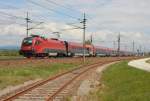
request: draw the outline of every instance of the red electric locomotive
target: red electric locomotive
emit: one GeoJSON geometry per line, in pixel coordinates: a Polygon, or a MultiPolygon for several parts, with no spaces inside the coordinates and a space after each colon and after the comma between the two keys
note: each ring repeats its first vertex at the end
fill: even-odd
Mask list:
{"type": "Polygon", "coordinates": [[[66,45],[64,44],[67,44],[63,41],[62,41],[55,39],[47,39],[43,37],[41,37],[37,35],[33,35],[30,37],[24,38],[23,42],[22,43],[21,49],[20,50],[20,54],[24,55],[26,57],[39,56],[37,57],[41,56],[39,57],[50,56],[65,56],[67,54],[66,49],[66,45]]]}

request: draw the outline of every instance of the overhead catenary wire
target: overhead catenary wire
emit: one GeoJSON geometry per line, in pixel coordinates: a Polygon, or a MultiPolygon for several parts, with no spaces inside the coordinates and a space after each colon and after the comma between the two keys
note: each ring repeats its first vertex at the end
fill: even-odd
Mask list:
{"type": "MultiPolygon", "coordinates": [[[[83,13],[79,11],[74,9],[61,4],[55,2],[51,0],[46,0],[46,1],[59,7],[61,7],[67,10],[79,12],[80,14],[84,14],[83,13]]],[[[67,5],[68,5],[68,4],[67,3],[67,5]]]]}
{"type": "MultiPolygon", "coordinates": [[[[71,29],[69,29],[70,31],[71,29],[79,29],[79,28],[71,28],[71,29]]],[[[63,7],[68,9],[68,7],[63,6],[63,7]]],[[[46,1],[50,1],[50,0],[46,0],[46,1]]],[[[57,3],[55,3],[57,5],[57,3]]],[[[60,6],[59,4],[58,6],[60,6]]],[[[53,3],[54,3],[54,2],[53,3]]],[[[67,29],[68,30],[68,29],[67,29]]],[[[65,31],[65,30],[64,31],[65,31]]]]}
{"type": "Polygon", "coordinates": [[[16,23],[12,23],[10,22],[9,24],[3,23],[0,22],[0,26],[9,25],[18,25],[22,27],[26,27],[25,24],[16,23]]]}
{"type": "MultiPolygon", "coordinates": [[[[16,19],[22,20],[26,20],[26,18],[25,17],[17,16],[12,14],[6,13],[2,11],[0,11],[0,14],[3,15],[10,17],[12,17],[16,19]]],[[[42,23],[44,22],[35,21],[30,19],[29,22],[31,23],[35,23],[40,24],[38,23],[42,23]]],[[[18,24],[15,20],[15,22],[11,22],[11,23],[15,23],[20,25],[24,25],[19,23],[18,24]]],[[[4,19],[3,21],[5,21],[4,19]]],[[[13,19],[12,21],[14,21],[13,19]]],[[[2,20],[1,19],[1,21],[2,21],[2,20]]],[[[2,23],[1,22],[1,24],[2,24],[2,23]]]]}
{"type": "Polygon", "coordinates": [[[80,18],[75,17],[65,13],[58,11],[57,11],[54,9],[50,8],[38,3],[31,0],[26,0],[29,2],[35,5],[48,10],[58,14],[66,16],[70,18],[78,20],[80,18]]]}
{"type": "Polygon", "coordinates": [[[68,28],[64,29],[60,29],[59,31],[65,31],[78,29],[83,29],[80,27],[76,27],[74,28],[70,28],[66,29],[68,28]]]}
{"type": "Polygon", "coordinates": [[[22,20],[22,21],[26,19],[25,18],[18,16],[17,16],[10,14],[0,11],[0,15],[10,17],[11,18],[12,16],[13,20],[11,19],[6,19],[6,17],[1,17],[5,19],[0,19],[1,23],[0,24],[6,25],[11,24],[18,24],[22,26],[24,26],[24,24],[23,23],[19,23],[20,21],[16,21],[18,20],[22,20]],[[14,20],[15,18],[16,20],[14,20]]]}
{"type": "MultiPolygon", "coordinates": [[[[59,11],[55,11],[55,10],[48,7],[42,5],[38,3],[31,0],[27,1],[37,6],[48,10],[52,10],[54,12],[60,13],[59,11]]],[[[74,26],[76,25],[72,26],[74,25],[65,24],[67,25],[75,27],[75,28],[64,29],[58,30],[60,31],[64,31],[78,29],[83,29],[79,26],[74,26]]],[[[80,20],[76,18],[74,17],[73,17],[74,19],[78,20],[80,20]]],[[[69,18],[70,16],[69,14],[69,17],[67,13],[67,15],[69,18]]],[[[61,13],[62,14],[64,15],[64,13],[61,13]]],[[[56,4],[56,3],[55,2],[55,4],[56,4]]],[[[66,14],[65,13],[65,15],[66,15],[66,14]]],[[[71,17],[72,17],[72,16],[71,15],[71,17]]],[[[78,21],[78,23],[79,23],[79,22],[78,21]]]]}
{"type": "Polygon", "coordinates": [[[8,4],[1,4],[1,7],[6,7],[8,9],[20,9],[18,7],[8,4]]]}
{"type": "MultiPolygon", "coordinates": [[[[53,4],[57,6],[65,9],[72,12],[73,11],[77,12],[81,14],[84,14],[82,12],[72,8],[68,7],[69,6],[71,6],[67,4],[67,7],[66,5],[60,4],[51,0],[44,0],[51,4],[53,4]]],[[[75,22],[77,23],[67,23],[67,25],[71,25],[72,27],[72,24],[76,24],[80,22],[75,22]]],[[[80,20],[79,18],[78,20],[80,20]]]]}
{"type": "Polygon", "coordinates": [[[4,11],[0,11],[0,15],[1,14],[11,17],[18,19],[20,19],[24,20],[25,18],[20,16],[16,16],[8,13],[2,12],[4,11]]]}
{"type": "MultiPolygon", "coordinates": [[[[25,20],[27,18],[21,17],[21,16],[16,16],[8,13],[5,13],[6,12],[0,11],[0,14],[5,15],[10,17],[12,17],[17,19],[25,20]]],[[[61,12],[59,12],[54,10],[46,7],[45,8],[47,8],[48,10],[53,10],[54,12],[56,12],[72,18],[77,19],[77,18],[73,17],[74,16],[68,15],[61,12]]],[[[36,22],[37,21],[29,20],[32,21],[31,23],[40,23],[40,22],[36,22]]],[[[44,7],[44,6],[40,5],[37,3],[34,2],[34,4],[39,5],[39,6],[44,7]]],[[[9,5],[9,7],[14,7],[9,5]]],[[[30,1],[31,2],[33,3],[33,1],[30,1]]],[[[44,19],[45,20],[45,18],[44,19]]],[[[29,0],[28,0],[29,1],[29,0]]],[[[17,7],[16,7],[17,8],[17,7]]]]}
{"type": "Polygon", "coordinates": [[[15,21],[3,20],[0,19],[0,25],[8,25],[15,24],[23,26],[25,26],[25,24],[17,22],[18,21],[15,21]]]}
{"type": "MultiPolygon", "coordinates": [[[[19,9],[19,7],[14,6],[7,4],[3,4],[10,9],[12,8],[15,9],[19,9]]],[[[9,17],[14,17],[14,15],[6,13],[7,14],[3,14],[4,13],[6,12],[2,12],[3,16],[4,15],[11,16],[9,17]]],[[[25,18],[17,16],[15,18],[25,19],[25,18]]],[[[40,22],[34,21],[32,19],[32,23],[38,23],[40,22]]],[[[43,19],[45,19],[44,17],[43,19]]],[[[0,14],[1,14],[1,13],[0,12],[0,14]]],[[[39,20],[39,17],[38,18],[39,20]]],[[[30,21],[31,21],[31,20],[30,19],[30,21]]]]}
{"type": "MultiPolygon", "coordinates": [[[[76,11],[79,12],[80,14],[83,14],[83,12],[79,11],[72,8],[69,8],[69,7],[63,5],[58,3],[57,3],[51,0],[44,0],[57,6],[62,7],[68,10],[70,10],[70,11],[76,11]]],[[[90,15],[86,15],[89,16],[88,20],[90,18],[93,21],[92,17],[90,15]]],[[[94,23],[94,22],[93,23],[94,23]]]]}

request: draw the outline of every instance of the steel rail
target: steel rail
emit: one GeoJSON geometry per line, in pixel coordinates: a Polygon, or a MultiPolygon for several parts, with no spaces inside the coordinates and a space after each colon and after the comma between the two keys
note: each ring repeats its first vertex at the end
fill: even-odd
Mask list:
{"type": "Polygon", "coordinates": [[[126,60],[132,59],[130,58],[111,58],[113,59],[109,59],[104,61],[99,61],[99,62],[87,65],[85,66],[87,67],[83,67],[85,68],[82,67],[86,65],[79,66],[79,67],[63,73],[57,75],[49,78],[45,80],[40,81],[32,84],[28,85],[27,86],[25,89],[21,90],[18,92],[12,95],[8,96],[2,99],[5,99],[1,101],[11,101],[19,97],[19,96],[23,96],[22,95],[27,93],[34,89],[35,89],[43,85],[56,79],[63,76],[64,75],[65,75],[77,70],[83,69],[83,71],[82,71],[77,75],[70,80],[66,82],[65,83],[64,85],[59,88],[57,88],[59,89],[52,94],[53,95],[49,95],[44,99],[47,101],[51,101],[65,88],[72,83],[72,82],[83,74],[92,69],[92,68],[96,68],[97,66],[101,66],[101,65],[117,61],[126,60]]]}
{"type": "MultiPolygon", "coordinates": [[[[26,89],[23,89],[21,92],[21,90],[15,94],[9,97],[4,99],[3,101],[10,101],[14,99],[23,94],[25,94],[25,93],[30,91],[33,90],[33,89],[45,84],[46,83],[56,79],[64,75],[74,71],[78,69],[80,69],[84,66],[80,66],[80,67],[74,69],[63,73],[55,76],[53,77],[47,78],[49,79],[43,80],[42,81],[35,83],[37,84],[34,83],[30,85],[26,85],[30,87],[26,89]]],[[[87,65],[86,67],[92,65],[94,64],[89,64],[91,65],[87,65]]]]}

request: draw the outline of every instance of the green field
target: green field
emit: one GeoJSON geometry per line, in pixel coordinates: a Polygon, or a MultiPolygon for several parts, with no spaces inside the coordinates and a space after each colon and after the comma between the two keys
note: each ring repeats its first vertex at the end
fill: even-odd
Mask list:
{"type": "Polygon", "coordinates": [[[62,72],[72,69],[79,65],[80,65],[80,63],[76,64],[78,63],[55,63],[53,64],[42,64],[32,65],[34,66],[30,65],[28,67],[24,67],[24,66],[17,68],[19,67],[13,68],[15,67],[11,68],[8,67],[4,68],[0,68],[0,89],[6,88],[7,86],[20,84],[24,82],[29,80],[33,80],[39,78],[45,78],[59,73],[62,72]]]}
{"type": "Polygon", "coordinates": [[[84,65],[85,66],[91,63],[93,63],[99,61],[99,58],[91,58],[87,59],[85,63],[83,63],[82,58],[76,59],[77,58],[71,59],[66,59],[66,61],[63,60],[63,57],[62,59],[58,59],[54,60],[48,59],[39,59],[35,60],[29,59],[18,61],[19,60],[9,61],[0,61],[0,89],[3,89],[7,87],[8,86],[13,86],[24,83],[25,82],[31,80],[40,79],[44,79],[49,77],[54,76],[60,73],[65,72],[72,69],[77,68],[82,65],[82,66],[84,65]]]}
{"type": "Polygon", "coordinates": [[[17,50],[0,50],[0,56],[19,56],[19,51],[17,50]]]}
{"type": "Polygon", "coordinates": [[[104,72],[102,75],[101,82],[105,85],[101,87],[100,86],[98,90],[93,93],[92,93],[88,96],[89,101],[150,101],[150,73],[148,72],[147,72],[133,68],[127,65],[127,62],[122,62],[115,64],[111,66],[106,70],[104,72]]]}
{"type": "Polygon", "coordinates": [[[145,61],[148,63],[150,63],[150,60],[147,60],[149,61],[145,61]]]}
{"type": "Polygon", "coordinates": [[[20,55],[18,50],[0,50],[0,59],[13,59],[18,58],[22,58],[24,57],[20,55]]]}

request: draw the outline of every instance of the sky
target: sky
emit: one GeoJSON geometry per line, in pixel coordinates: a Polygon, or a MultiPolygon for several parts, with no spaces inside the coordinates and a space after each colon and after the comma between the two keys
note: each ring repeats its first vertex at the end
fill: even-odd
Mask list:
{"type": "Polygon", "coordinates": [[[127,50],[132,51],[132,46],[133,40],[135,43],[135,50],[141,48],[141,50],[150,51],[150,46],[149,48],[150,40],[150,11],[149,13],[150,5],[150,0],[0,0],[0,42],[0,46],[20,46],[22,41],[26,36],[26,20],[25,20],[27,11],[29,14],[29,18],[35,23],[29,23],[29,28],[36,28],[29,31],[30,34],[36,34],[44,36],[49,38],[58,36],[52,32],[60,32],[60,40],[64,40],[76,42],[82,42],[83,30],[81,29],[72,29],[78,27],[83,27],[81,22],[83,18],[83,13],[85,13],[87,21],[86,24],[86,39],[90,39],[91,34],[93,37],[93,44],[95,45],[113,48],[117,48],[117,39],[119,32],[121,35],[121,50],[127,50]],[[36,26],[39,22],[43,22],[40,26],[36,26]],[[69,30],[63,30],[67,28],[69,30]]]}

